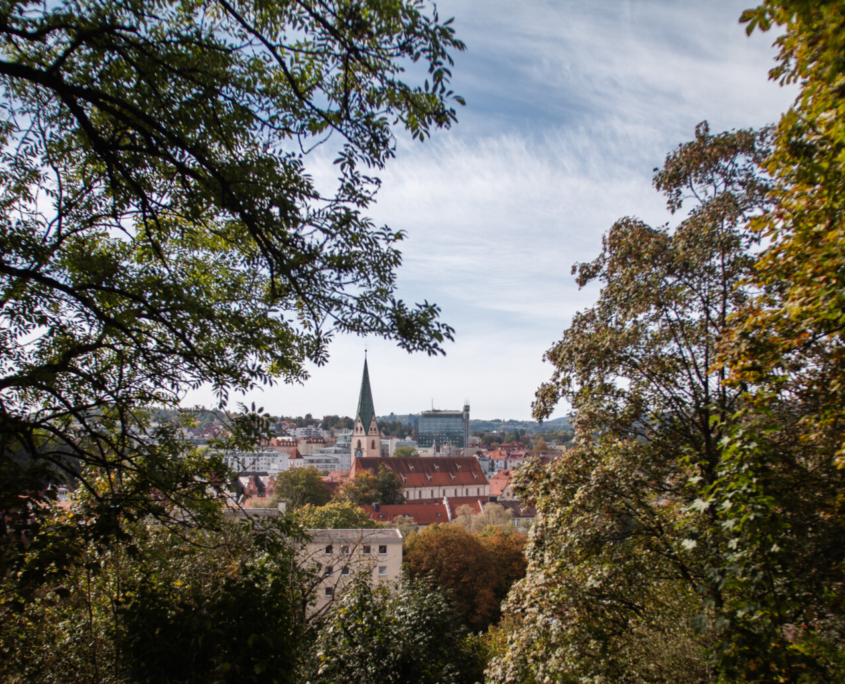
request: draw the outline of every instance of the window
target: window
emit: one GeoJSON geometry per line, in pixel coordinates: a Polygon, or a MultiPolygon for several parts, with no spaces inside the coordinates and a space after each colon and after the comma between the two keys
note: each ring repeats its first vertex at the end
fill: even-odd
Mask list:
{"type": "Polygon", "coordinates": [[[374,449],[375,449],[375,441],[373,440],[371,440],[371,448],[374,449]]]}
{"type": "Polygon", "coordinates": [[[380,555],[387,554],[387,545],[379,545],[378,550],[378,554],[380,555]]]}
{"type": "Polygon", "coordinates": [[[381,577],[386,577],[387,575],[387,566],[378,566],[378,575],[381,577]]]}
{"type": "Polygon", "coordinates": [[[328,565],[325,569],[324,574],[326,576],[331,576],[333,573],[333,567],[328,565]]]}
{"type": "Polygon", "coordinates": [[[363,545],[362,548],[362,553],[365,555],[370,555],[371,553],[371,546],[369,545],[363,545]]]}
{"type": "Polygon", "coordinates": [[[327,545],[325,548],[325,555],[331,555],[333,552],[333,545],[327,545]]]}
{"type": "Polygon", "coordinates": [[[334,588],[332,587],[325,587],[324,590],[324,596],[327,597],[333,597],[334,593],[334,588]]]}
{"type": "Polygon", "coordinates": [[[341,546],[341,554],[344,555],[350,555],[350,547],[346,545],[342,545],[344,546],[341,546]]]}
{"type": "Polygon", "coordinates": [[[349,567],[343,567],[341,571],[341,575],[344,576],[350,575],[349,574],[350,572],[349,567]]]}

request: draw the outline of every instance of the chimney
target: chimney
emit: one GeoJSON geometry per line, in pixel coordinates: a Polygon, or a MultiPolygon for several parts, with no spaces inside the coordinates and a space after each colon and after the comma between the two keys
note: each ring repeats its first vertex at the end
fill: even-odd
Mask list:
{"type": "Polygon", "coordinates": [[[373,502],[374,511],[377,513],[380,512],[380,503],[376,502],[373,502]]]}

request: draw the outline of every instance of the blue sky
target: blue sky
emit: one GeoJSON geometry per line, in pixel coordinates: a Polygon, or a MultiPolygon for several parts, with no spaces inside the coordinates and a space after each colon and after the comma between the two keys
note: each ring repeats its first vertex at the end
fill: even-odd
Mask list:
{"type": "MultiPolygon", "coordinates": [[[[552,373],[542,354],[558,339],[575,312],[594,303],[598,289],[578,290],[570,273],[571,264],[596,258],[603,233],[621,216],[636,216],[655,226],[670,221],[663,199],[651,187],[652,171],[674,147],[693,136],[695,125],[706,118],[714,132],[775,122],[796,94],[767,80],[775,53],[772,33],[747,37],[738,19],[749,0],[696,2],[629,0],[450,0],[437,3],[441,17],[454,17],[458,36],[467,43],[467,52],[454,56],[453,89],[467,99],[456,126],[421,144],[400,138],[397,156],[382,175],[383,186],[371,214],[376,222],[407,231],[398,294],[408,302],[429,300],[441,305],[443,320],[456,328],[456,340],[439,359],[409,354],[382,340],[347,337],[335,339],[328,365],[315,369],[305,386],[278,386],[247,396],[275,414],[354,414],[365,348],[369,350],[369,369],[377,413],[415,413],[430,408],[456,408],[469,399],[472,417],[529,419],[534,390],[552,373]]],[[[209,392],[190,393],[185,403],[212,403],[209,392]]],[[[319,181],[326,168],[318,151],[311,169],[319,181]]]]}

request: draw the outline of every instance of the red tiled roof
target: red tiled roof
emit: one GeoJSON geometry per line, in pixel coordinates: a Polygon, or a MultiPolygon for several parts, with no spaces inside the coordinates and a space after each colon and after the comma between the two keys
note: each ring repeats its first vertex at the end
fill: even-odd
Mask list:
{"type": "Polygon", "coordinates": [[[487,484],[487,480],[476,458],[471,457],[424,457],[390,458],[363,457],[354,459],[349,477],[353,477],[363,469],[376,474],[382,463],[401,478],[405,488],[435,486],[482,486],[487,484]]]}
{"type": "Polygon", "coordinates": [[[476,496],[474,497],[447,497],[446,500],[450,509],[453,519],[457,514],[457,510],[463,506],[470,506],[473,515],[477,515],[481,513],[485,503],[489,502],[489,496],[476,496]]]}
{"type": "Polygon", "coordinates": [[[502,470],[490,479],[490,496],[501,496],[504,490],[510,482],[512,474],[512,470],[502,470]]]}
{"type": "Polygon", "coordinates": [[[414,519],[415,523],[422,526],[449,522],[449,516],[446,507],[443,503],[429,503],[421,504],[416,502],[412,504],[392,505],[381,505],[379,512],[376,512],[374,506],[370,505],[359,506],[376,522],[386,523],[393,522],[396,516],[402,516],[407,515],[414,519]]]}
{"type": "Polygon", "coordinates": [[[489,502],[490,496],[481,496],[453,497],[449,497],[414,500],[412,505],[430,505],[443,504],[444,498],[449,507],[452,517],[454,517],[458,508],[465,505],[469,505],[472,509],[473,516],[482,512],[483,505],[489,502]]]}

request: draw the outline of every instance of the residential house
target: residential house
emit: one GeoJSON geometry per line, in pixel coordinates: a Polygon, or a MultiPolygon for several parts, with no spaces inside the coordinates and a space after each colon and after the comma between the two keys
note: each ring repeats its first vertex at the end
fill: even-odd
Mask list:
{"type": "Polygon", "coordinates": [[[500,501],[509,501],[515,499],[511,485],[512,474],[512,470],[503,470],[495,474],[490,480],[490,495],[500,501]]]}

